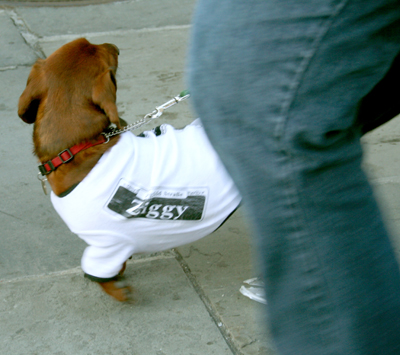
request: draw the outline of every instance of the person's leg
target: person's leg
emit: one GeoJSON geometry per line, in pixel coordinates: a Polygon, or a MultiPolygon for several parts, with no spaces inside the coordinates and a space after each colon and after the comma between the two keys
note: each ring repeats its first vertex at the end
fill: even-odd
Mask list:
{"type": "Polygon", "coordinates": [[[270,327],[280,354],[312,355],[343,354],[392,354],[400,352],[400,280],[399,269],[370,187],[361,167],[360,125],[355,124],[358,101],[368,93],[387,71],[400,46],[398,1],[336,1],[200,0],[195,15],[189,66],[189,84],[195,109],[202,119],[211,140],[241,190],[256,232],[266,285],[270,327]]]}

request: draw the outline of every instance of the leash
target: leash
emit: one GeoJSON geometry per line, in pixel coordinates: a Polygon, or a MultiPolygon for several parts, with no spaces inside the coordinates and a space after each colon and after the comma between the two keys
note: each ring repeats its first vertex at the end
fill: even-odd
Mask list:
{"type": "Polygon", "coordinates": [[[190,94],[188,90],[184,90],[177,96],[172,99],[161,105],[156,107],[154,111],[145,115],[144,118],[132,124],[126,126],[121,129],[112,128],[106,132],[103,133],[107,140],[105,143],[107,143],[110,137],[126,132],[126,131],[135,130],[139,128],[153,120],[160,117],[166,109],[190,97],[190,94]]]}
{"type": "Polygon", "coordinates": [[[46,176],[63,164],[67,163],[72,160],[77,153],[99,144],[107,144],[112,136],[118,135],[128,131],[135,130],[155,119],[160,117],[166,109],[190,97],[190,94],[188,90],[181,91],[181,93],[165,103],[155,108],[152,112],[147,114],[140,120],[132,124],[130,124],[120,129],[114,127],[110,127],[104,132],[102,132],[98,140],[92,143],[86,142],[75,145],[62,151],[54,158],[38,166],[39,172],[37,177],[41,183],[44,194],[47,195],[46,176]]]}

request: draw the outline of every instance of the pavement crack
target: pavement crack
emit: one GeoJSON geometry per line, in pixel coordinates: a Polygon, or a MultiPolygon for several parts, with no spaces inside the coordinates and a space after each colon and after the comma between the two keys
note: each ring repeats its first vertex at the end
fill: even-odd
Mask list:
{"type": "Polygon", "coordinates": [[[251,345],[257,342],[257,340],[255,339],[253,340],[252,340],[246,343],[241,346],[242,349],[246,348],[246,347],[251,345]]]}
{"type": "Polygon", "coordinates": [[[0,213],[5,215],[16,219],[21,221],[25,222],[24,220],[16,216],[0,210],[0,213]]]}
{"type": "Polygon", "coordinates": [[[193,246],[190,246],[188,255],[186,255],[183,257],[188,258],[192,256],[194,252],[196,252],[201,255],[203,256],[210,257],[215,256],[219,256],[221,258],[223,256],[220,252],[210,253],[206,253],[201,251],[197,248],[193,246]]]}
{"type": "Polygon", "coordinates": [[[176,249],[172,249],[172,253],[179,264],[201,300],[209,314],[215,323],[225,341],[232,352],[233,355],[244,355],[242,351],[236,345],[231,334],[223,322],[218,312],[213,305],[210,299],[209,299],[197,280],[196,276],[192,273],[189,266],[180,253],[176,249]]]}

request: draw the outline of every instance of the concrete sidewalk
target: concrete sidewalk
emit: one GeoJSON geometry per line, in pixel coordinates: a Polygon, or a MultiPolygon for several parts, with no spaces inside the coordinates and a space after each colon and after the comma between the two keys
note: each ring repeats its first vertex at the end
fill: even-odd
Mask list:
{"type": "MultiPolygon", "coordinates": [[[[60,354],[74,355],[129,354],[142,355],[275,354],[268,335],[256,324],[263,311],[263,306],[242,296],[238,291],[244,280],[253,277],[250,234],[240,210],[214,234],[195,243],[169,252],[143,256],[130,261],[126,274],[136,290],[137,304],[119,304],[101,292],[97,285],[83,278],[79,265],[85,244],[70,232],[53,210],[48,196],[44,195],[37,179],[37,163],[32,155],[31,128],[17,117],[17,101],[24,88],[31,66],[38,57],[46,57],[62,45],[78,37],[85,37],[93,43],[112,42],[121,49],[118,76],[118,108],[121,116],[131,124],[185,89],[184,74],[185,58],[194,0],[128,0],[94,5],[57,7],[46,6],[0,5],[0,116],[3,133],[0,146],[0,354],[60,354]]],[[[383,207],[396,247],[399,252],[400,210],[399,206],[400,184],[400,121],[398,117],[363,139],[367,151],[365,164],[383,207]]],[[[154,125],[166,122],[179,128],[194,119],[188,103],[184,102],[168,110],[154,125]]]]}

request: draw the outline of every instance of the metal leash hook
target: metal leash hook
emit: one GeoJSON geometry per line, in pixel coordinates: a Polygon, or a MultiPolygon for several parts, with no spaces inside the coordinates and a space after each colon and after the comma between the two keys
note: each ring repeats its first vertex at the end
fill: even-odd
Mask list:
{"type": "Polygon", "coordinates": [[[159,106],[152,112],[144,116],[144,119],[149,119],[147,118],[154,119],[158,118],[163,114],[164,110],[165,110],[181,101],[186,99],[190,97],[189,90],[184,90],[186,91],[183,91],[177,96],[163,104],[159,106]]]}
{"type": "Polygon", "coordinates": [[[48,195],[47,187],[46,184],[47,178],[44,176],[39,172],[37,176],[38,180],[42,181],[41,182],[41,184],[44,194],[47,195],[48,195]]]}

